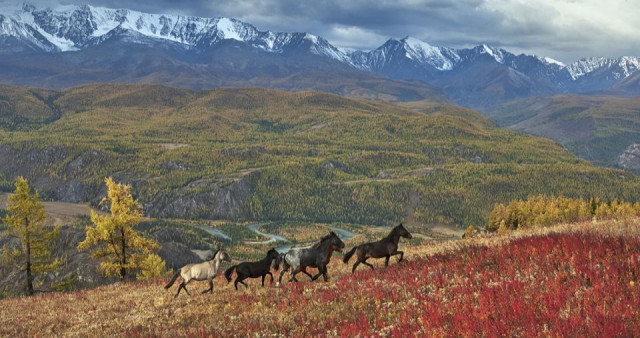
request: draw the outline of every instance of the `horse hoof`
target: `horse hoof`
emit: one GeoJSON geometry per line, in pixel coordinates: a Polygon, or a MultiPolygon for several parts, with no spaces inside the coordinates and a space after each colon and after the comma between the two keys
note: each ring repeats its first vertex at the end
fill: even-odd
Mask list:
{"type": "Polygon", "coordinates": [[[280,285],[280,282],[276,282],[275,285],[277,287],[281,286],[280,285]]]}

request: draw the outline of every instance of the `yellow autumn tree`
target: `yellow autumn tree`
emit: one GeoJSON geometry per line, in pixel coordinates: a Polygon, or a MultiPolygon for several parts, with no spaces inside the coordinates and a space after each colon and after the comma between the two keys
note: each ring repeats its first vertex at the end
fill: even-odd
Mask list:
{"type": "Polygon", "coordinates": [[[107,197],[102,200],[99,204],[110,203],[110,214],[104,215],[91,211],[91,222],[96,226],[87,226],[86,239],[77,245],[79,250],[91,249],[91,257],[101,260],[100,269],[107,276],[117,276],[121,279],[125,279],[130,271],[143,269],[144,262],[154,251],[159,249],[159,245],[152,240],[146,239],[132,228],[139,223],[142,213],[139,203],[132,197],[130,185],[125,185],[114,182],[112,178],[106,178],[105,182],[108,189],[107,197]]]}
{"type": "Polygon", "coordinates": [[[157,278],[166,276],[167,274],[166,263],[161,257],[156,254],[151,253],[140,262],[140,272],[136,275],[136,279],[140,280],[144,280],[157,278]]]}
{"type": "Polygon", "coordinates": [[[25,290],[27,295],[34,295],[34,280],[37,275],[56,269],[61,265],[60,260],[51,258],[51,246],[59,235],[59,227],[45,227],[46,213],[37,191],[32,193],[27,181],[22,177],[18,177],[15,184],[15,193],[9,196],[8,201],[7,215],[4,220],[8,226],[10,234],[20,240],[19,245],[10,247],[6,245],[2,248],[2,260],[14,265],[26,274],[25,290]]]}

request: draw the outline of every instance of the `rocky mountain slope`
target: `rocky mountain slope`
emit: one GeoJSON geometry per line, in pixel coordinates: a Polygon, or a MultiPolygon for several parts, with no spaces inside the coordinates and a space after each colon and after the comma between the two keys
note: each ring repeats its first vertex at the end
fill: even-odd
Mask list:
{"type": "Polygon", "coordinates": [[[487,115],[499,124],[498,125],[512,129],[550,138],[558,142],[578,156],[599,165],[628,167],[625,161],[620,162],[619,158],[626,148],[640,140],[640,116],[637,109],[640,104],[640,97],[619,97],[599,95],[559,95],[512,101],[499,106],[487,115]]]}

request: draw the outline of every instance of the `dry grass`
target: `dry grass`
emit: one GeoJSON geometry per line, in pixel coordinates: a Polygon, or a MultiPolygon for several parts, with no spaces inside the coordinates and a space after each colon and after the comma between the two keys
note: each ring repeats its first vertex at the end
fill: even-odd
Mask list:
{"type": "MultiPolygon", "coordinates": [[[[305,319],[316,322],[355,322],[359,319],[349,315],[361,307],[378,309],[384,312],[384,306],[390,306],[388,316],[397,315],[396,306],[412,306],[408,304],[392,304],[382,301],[364,296],[356,296],[353,304],[344,304],[328,299],[317,299],[318,294],[325,296],[344,287],[345,281],[350,281],[350,265],[343,264],[340,256],[336,256],[329,265],[330,283],[308,282],[302,277],[303,282],[297,284],[285,283],[283,287],[259,287],[259,280],[249,280],[250,289],[237,291],[221,277],[216,278],[214,293],[203,295],[197,293],[207,287],[203,282],[189,284],[193,297],[182,294],[174,300],[175,285],[170,291],[163,289],[166,279],[147,282],[127,282],[74,293],[54,293],[0,301],[0,336],[67,336],[71,337],[136,335],[183,336],[233,335],[247,336],[260,335],[302,335],[305,331],[305,323],[299,323],[297,314],[304,312],[305,319]]],[[[377,283],[386,275],[411,276],[412,271],[406,270],[416,261],[439,255],[457,254],[476,246],[500,247],[520,238],[545,236],[553,234],[596,233],[611,236],[640,236],[640,218],[626,221],[608,221],[558,225],[554,227],[483,236],[462,240],[419,246],[403,246],[409,264],[393,262],[389,270],[380,269],[384,260],[373,261],[376,268],[373,274],[364,268],[360,275],[369,279],[368,283],[377,283]]],[[[325,335],[341,335],[340,329],[328,328],[325,335]]],[[[441,331],[431,331],[441,337],[448,334],[441,331]]],[[[430,281],[423,286],[428,289],[430,281]]],[[[394,288],[402,288],[401,283],[394,288]]]]}

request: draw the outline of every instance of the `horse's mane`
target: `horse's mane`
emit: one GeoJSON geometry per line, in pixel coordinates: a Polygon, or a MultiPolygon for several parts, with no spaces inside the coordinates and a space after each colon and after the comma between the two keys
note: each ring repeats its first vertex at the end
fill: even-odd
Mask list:
{"type": "Polygon", "coordinates": [[[314,249],[315,249],[321,246],[324,242],[328,240],[332,237],[337,237],[336,233],[332,231],[329,234],[321,238],[319,242],[315,243],[312,247],[314,249]]]}
{"type": "Polygon", "coordinates": [[[213,254],[210,260],[216,259],[215,258],[216,256],[221,250],[219,247],[213,254]]]}
{"type": "Polygon", "coordinates": [[[390,239],[394,237],[403,225],[402,224],[398,224],[400,225],[395,226],[385,238],[388,239],[390,239]]]}

